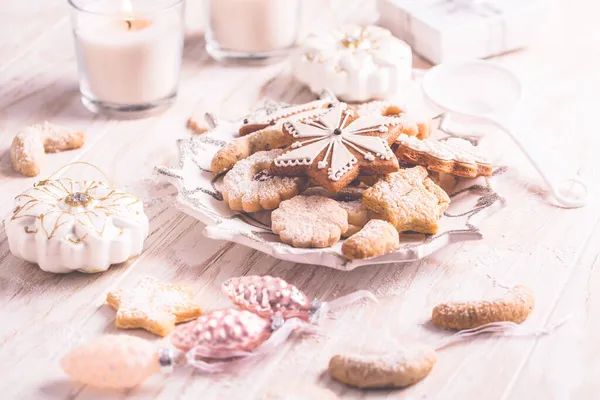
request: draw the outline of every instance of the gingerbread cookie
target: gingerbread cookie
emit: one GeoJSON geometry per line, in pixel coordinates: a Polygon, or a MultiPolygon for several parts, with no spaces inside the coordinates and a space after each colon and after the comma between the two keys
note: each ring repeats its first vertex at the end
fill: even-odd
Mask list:
{"type": "Polygon", "coordinates": [[[422,139],[429,137],[431,135],[432,127],[432,122],[430,118],[417,118],[411,113],[407,113],[403,108],[384,101],[371,101],[373,102],[364,103],[358,106],[357,109],[359,115],[364,116],[381,115],[385,116],[400,117],[402,121],[401,128],[402,133],[407,135],[416,137],[422,139]]]}
{"type": "Polygon", "coordinates": [[[394,250],[400,245],[398,232],[393,225],[383,220],[373,219],[366,224],[359,232],[349,237],[342,245],[342,254],[347,258],[352,260],[370,258],[382,255],[394,250]]]}
{"type": "Polygon", "coordinates": [[[334,200],[320,196],[296,196],[289,200],[283,201],[278,208],[272,214],[271,219],[273,232],[279,234],[281,241],[290,245],[303,248],[310,247],[323,248],[328,247],[336,243],[348,228],[348,213],[334,200]]]}
{"type": "Polygon", "coordinates": [[[366,207],[379,215],[394,226],[398,232],[411,231],[429,234],[435,234],[438,229],[437,222],[449,205],[450,199],[447,194],[428,177],[427,170],[420,166],[402,170],[385,176],[372,187],[366,190],[363,196],[363,202],[366,207]]]}
{"type": "Polygon", "coordinates": [[[174,330],[176,323],[192,320],[201,315],[201,308],[193,302],[193,292],[187,286],[164,283],[152,277],[145,277],[136,283],[132,288],[108,292],[106,302],[117,310],[116,319],[116,326],[124,329],[141,328],[160,336],[165,336],[174,330]]]}
{"type": "Polygon", "coordinates": [[[334,195],[323,188],[317,187],[310,187],[301,194],[305,196],[320,196],[332,198],[332,199],[337,201],[340,206],[348,212],[348,230],[341,236],[348,237],[360,231],[365,224],[372,218],[373,214],[362,204],[362,196],[365,189],[360,187],[350,187],[350,186],[343,189],[334,195]]]}
{"type": "Polygon", "coordinates": [[[85,137],[82,132],[70,130],[70,129],[46,122],[44,123],[27,127],[16,135],[13,141],[10,153],[12,166],[16,171],[25,176],[29,177],[38,176],[40,172],[40,168],[45,153],[51,153],[74,149],[82,147],[85,141],[85,137]]]}
{"type": "Polygon", "coordinates": [[[298,194],[305,187],[307,179],[302,177],[282,177],[270,175],[269,168],[274,158],[282,153],[282,149],[258,152],[238,162],[224,177],[222,193],[224,200],[232,210],[242,210],[246,212],[254,212],[262,210],[269,210],[277,208],[281,201],[289,199],[298,194]]]}
{"type": "Polygon", "coordinates": [[[366,175],[379,175],[399,170],[398,162],[389,146],[400,133],[400,118],[380,116],[361,117],[345,103],[339,103],[319,117],[283,123],[283,130],[291,139],[293,143],[287,148],[285,153],[277,157],[274,161],[271,170],[275,175],[296,176],[307,175],[330,192],[336,193],[348,185],[361,174],[366,175]]]}
{"type": "Polygon", "coordinates": [[[447,173],[458,176],[473,178],[479,176],[492,176],[493,168],[490,160],[479,152],[477,148],[467,141],[459,138],[450,138],[445,141],[436,141],[428,139],[421,140],[402,134],[397,139],[398,146],[394,152],[400,160],[423,166],[430,170],[447,173]]]}
{"type": "Polygon", "coordinates": [[[284,133],[282,128],[284,121],[299,119],[316,116],[325,112],[326,109],[313,109],[301,112],[279,120],[274,125],[270,125],[264,128],[233,140],[218,151],[214,156],[211,163],[211,171],[216,174],[225,172],[232,168],[235,163],[259,151],[266,151],[283,147],[292,143],[292,137],[284,133]]]}
{"type": "Polygon", "coordinates": [[[243,136],[248,134],[265,128],[271,125],[275,125],[279,121],[292,117],[296,115],[325,108],[329,106],[332,102],[325,100],[316,100],[307,103],[296,105],[292,105],[280,108],[275,112],[268,114],[259,114],[254,116],[250,116],[243,119],[242,124],[239,130],[239,134],[243,136]]]}

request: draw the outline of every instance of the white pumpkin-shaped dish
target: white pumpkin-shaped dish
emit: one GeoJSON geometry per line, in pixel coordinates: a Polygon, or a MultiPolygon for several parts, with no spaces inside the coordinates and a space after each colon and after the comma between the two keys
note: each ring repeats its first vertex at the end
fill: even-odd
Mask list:
{"type": "Polygon", "coordinates": [[[324,34],[316,34],[308,37],[293,57],[292,64],[295,77],[300,81],[308,85],[313,92],[319,93],[325,89],[329,89],[342,100],[350,102],[362,102],[374,99],[384,99],[397,93],[412,78],[412,54],[410,46],[392,35],[388,30],[375,26],[364,27],[353,25],[349,25],[324,34]]]}
{"type": "Polygon", "coordinates": [[[143,210],[143,204],[137,197],[98,181],[75,181],[69,178],[41,181],[15,198],[15,210],[4,220],[11,253],[17,257],[39,265],[42,270],[55,273],[63,273],[78,271],[90,273],[105,271],[113,264],[124,262],[140,254],[149,229],[148,219],[143,210]]]}

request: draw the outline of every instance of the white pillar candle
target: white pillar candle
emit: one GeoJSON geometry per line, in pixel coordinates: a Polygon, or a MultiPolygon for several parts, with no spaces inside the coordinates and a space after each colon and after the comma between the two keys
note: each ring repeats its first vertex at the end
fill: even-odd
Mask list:
{"type": "Polygon", "coordinates": [[[81,17],[74,30],[76,48],[80,72],[80,82],[82,95],[91,102],[105,104],[111,107],[152,104],[176,96],[183,45],[183,22],[180,14],[176,12],[155,13],[151,15],[136,15],[135,10],[124,15],[102,15],[94,14],[81,17]]]}
{"type": "Polygon", "coordinates": [[[231,51],[243,53],[264,53],[287,49],[294,45],[297,39],[300,21],[300,0],[204,0],[208,3],[207,41],[212,42],[222,51],[231,51]]]}

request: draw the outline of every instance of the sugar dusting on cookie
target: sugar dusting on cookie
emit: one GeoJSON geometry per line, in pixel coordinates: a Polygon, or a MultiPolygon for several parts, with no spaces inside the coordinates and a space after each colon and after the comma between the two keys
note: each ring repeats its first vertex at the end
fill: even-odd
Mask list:
{"type": "Polygon", "coordinates": [[[279,208],[272,213],[272,231],[280,235],[282,241],[295,247],[312,247],[321,248],[328,247],[336,243],[348,228],[348,214],[335,200],[321,196],[297,196],[289,200],[282,202],[279,208]]]}
{"type": "Polygon", "coordinates": [[[200,306],[193,302],[193,293],[188,287],[181,285],[164,283],[152,277],[144,277],[131,287],[112,291],[107,294],[107,303],[117,310],[116,323],[117,327],[126,328],[142,328],[163,337],[172,331],[176,323],[190,320],[198,317],[201,313],[200,306]]]}
{"type": "Polygon", "coordinates": [[[223,195],[224,199],[232,210],[242,210],[248,212],[254,212],[266,209],[274,209],[278,207],[280,202],[296,195],[305,186],[307,179],[302,177],[286,177],[274,176],[269,172],[269,168],[274,158],[281,154],[283,150],[270,150],[256,153],[247,158],[240,161],[225,175],[223,182],[223,195]]]}

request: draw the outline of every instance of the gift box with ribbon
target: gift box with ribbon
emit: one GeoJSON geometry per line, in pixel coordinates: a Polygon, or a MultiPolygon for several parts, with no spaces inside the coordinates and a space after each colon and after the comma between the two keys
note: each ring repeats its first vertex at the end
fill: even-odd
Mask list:
{"type": "Polygon", "coordinates": [[[529,44],[544,8],[543,2],[538,0],[377,0],[380,14],[380,24],[411,45],[414,51],[435,64],[452,61],[483,58],[525,47],[529,44]]]}

